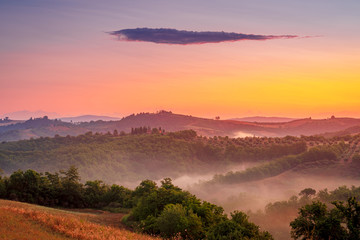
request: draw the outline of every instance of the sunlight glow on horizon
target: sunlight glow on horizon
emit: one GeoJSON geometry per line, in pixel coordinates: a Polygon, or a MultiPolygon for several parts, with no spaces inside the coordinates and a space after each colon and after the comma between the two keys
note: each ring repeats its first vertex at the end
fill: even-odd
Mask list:
{"type": "MultiPolygon", "coordinates": [[[[263,1],[264,6],[260,8],[257,3],[232,2],[228,6],[236,6],[245,11],[243,17],[237,15],[224,5],[219,6],[219,13],[214,15],[216,8],[203,9],[199,2],[185,15],[198,19],[196,24],[181,17],[181,8],[173,9],[171,4],[165,2],[161,5],[146,7],[160,12],[168,10],[161,20],[156,18],[143,6],[133,3],[127,3],[122,8],[113,1],[114,9],[102,7],[97,11],[98,3],[93,2],[81,11],[72,3],[49,5],[53,11],[50,15],[43,6],[6,6],[2,9],[8,9],[1,18],[0,30],[5,33],[0,42],[4,44],[0,49],[0,101],[5,103],[0,110],[0,115],[21,110],[56,112],[63,116],[88,114],[109,115],[116,113],[123,116],[140,112],[153,112],[163,109],[194,116],[211,117],[219,115],[223,118],[261,115],[265,116],[304,117],[325,118],[331,115],[339,116],[360,117],[360,99],[358,95],[360,88],[360,60],[359,33],[354,31],[356,22],[360,20],[355,10],[358,4],[352,1],[338,9],[334,1],[318,17],[315,10],[321,7],[321,3],[314,3],[314,12],[305,17],[298,13],[292,4],[279,4],[279,9],[291,9],[296,16],[289,18],[289,13],[281,11],[263,1]],[[301,36],[318,35],[322,37],[291,39],[277,39],[266,41],[243,41],[180,46],[138,42],[117,42],[104,32],[145,23],[150,27],[158,26],[161,21],[180,29],[217,30],[261,34],[295,34],[301,36]],[[202,26],[198,15],[209,21],[219,21],[213,28],[202,26]],[[329,13],[338,11],[337,19],[331,19],[329,13]],[[278,19],[272,19],[274,12],[278,13],[278,19]],[[25,22],[29,22],[29,27],[24,26],[25,22]],[[180,17],[172,19],[172,14],[180,17]]],[[[295,3],[300,8],[307,8],[310,3],[295,3]]]]}

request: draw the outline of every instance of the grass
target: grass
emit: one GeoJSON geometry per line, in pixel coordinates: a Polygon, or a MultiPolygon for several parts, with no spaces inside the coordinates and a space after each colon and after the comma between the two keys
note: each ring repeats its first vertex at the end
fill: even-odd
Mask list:
{"type": "MultiPolygon", "coordinates": [[[[67,239],[90,240],[125,240],[129,239],[138,240],[152,240],[157,238],[147,235],[138,234],[125,229],[118,228],[113,226],[113,221],[111,221],[111,213],[108,212],[110,221],[107,222],[102,213],[90,213],[66,211],[11,201],[4,200],[0,200],[0,222],[6,224],[0,224],[0,239],[9,240],[20,240],[51,239],[60,240],[67,239]],[[101,219],[105,221],[100,222],[101,219]]],[[[116,220],[120,222],[120,218],[116,220]]]]}
{"type": "Polygon", "coordinates": [[[64,240],[69,240],[73,238],[67,237],[58,233],[54,232],[38,223],[35,222],[23,216],[7,210],[1,207],[0,208],[0,239],[5,240],[36,240],[41,239],[64,240]]]}

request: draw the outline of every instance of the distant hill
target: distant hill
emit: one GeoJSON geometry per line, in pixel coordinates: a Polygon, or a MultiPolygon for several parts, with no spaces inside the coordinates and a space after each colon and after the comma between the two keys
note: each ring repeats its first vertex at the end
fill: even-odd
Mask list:
{"type": "Polygon", "coordinates": [[[238,118],[228,119],[231,120],[241,121],[248,122],[252,122],[269,123],[273,123],[288,122],[296,120],[299,120],[295,118],[277,117],[269,117],[259,116],[255,116],[253,117],[246,117],[238,118]]]}
{"type": "Polygon", "coordinates": [[[132,128],[142,126],[154,128],[160,127],[168,132],[192,129],[202,136],[221,136],[238,137],[255,136],[280,137],[290,135],[290,136],[311,135],[342,131],[356,126],[360,126],[360,119],[350,118],[344,118],[312,119],[311,118],[294,120],[289,122],[250,122],[234,120],[217,120],[178,114],[166,111],[161,111],[156,113],[145,113],[133,114],[119,120],[106,121],[100,120],[88,122],[76,121],[72,123],[59,120],[52,120],[48,118],[38,118],[12,124],[0,125],[0,141],[11,141],[41,137],[52,137],[56,135],[64,136],[68,135],[73,136],[91,131],[94,132],[104,133],[116,131],[130,132],[132,128]]]}
{"type": "Polygon", "coordinates": [[[22,110],[24,111],[20,111],[12,112],[1,115],[0,116],[4,118],[7,117],[11,119],[18,120],[26,120],[32,118],[37,118],[45,116],[47,116],[50,118],[58,118],[60,115],[54,112],[47,112],[39,110],[40,111],[32,111],[22,110]]]}
{"type": "Polygon", "coordinates": [[[68,117],[60,118],[61,121],[68,122],[82,122],[99,121],[99,120],[106,121],[111,121],[120,120],[120,118],[106,116],[90,115],[80,115],[82,116],[68,117]]]}
{"type": "Polygon", "coordinates": [[[344,130],[333,132],[327,132],[319,135],[323,136],[327,138],[336,137],[336,136],[340,137],[341,136],[350,135],[359,134],[360,132],[360,125],[358,125],[351,127],[347,128],[344,130]]]}

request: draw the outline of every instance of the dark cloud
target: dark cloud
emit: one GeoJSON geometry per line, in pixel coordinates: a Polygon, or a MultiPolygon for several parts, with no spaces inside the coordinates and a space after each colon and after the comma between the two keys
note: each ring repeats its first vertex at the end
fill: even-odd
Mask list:
{"type": "Polygon", "coordinates": [[[190,44],[216,43],[229,41],[252,40],[260,40],[283,39],[296,38],[299,36],[293,35],[260,35],[248,34],[225,32],[209,32],[211,31],[203,32],[189,31],[172,29],[160,28],[156,29],[146,28],[138,28],[134,29],[125,29],[117,31],[110,32],[111,35],[117,36],[119,41],[133,41],[150,42],[168,44],[179,44],[183,45],[190,44]]]}

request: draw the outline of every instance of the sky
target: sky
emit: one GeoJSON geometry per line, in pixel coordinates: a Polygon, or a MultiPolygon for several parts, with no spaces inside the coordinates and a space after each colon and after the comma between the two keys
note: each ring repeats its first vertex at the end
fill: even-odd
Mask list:
{"type": "Polygon", "coordinates": [[[89,114],[120,116],[141,112],[154,112],[162,109],[194,116],[226,118],[248,116],[276,116],[324,118],[332,115],[360,117],[360,1],[311,0],[251,0],[199,0],[195,1],[151,0],[58,0],[0,0],[0,116],[10,112],[23,111],[40,111],[56,113],[60,116],[71,116],[89,114]],[[233,33],[243,34],[239,40],[207,42],[208,35],[200,32],[210,32],[217,37],[233,33]],[[165,28],[174,29],[175,37],[171,40],[160,37],[158,31],[165,28]],[[253,39],[249,34],[268,37],[262,40],[253,39]],[[135,37],[124,29],[138,29],[135,37]],[[146,27],[155,37],[149,40],[149,32],[143,32],[146,27]],[[110,34],[120,30],[121,35],[110,34]],[[201,35],[201,40],[191,39],[201,35]],[[295,36],[290,38],[273,36],[295,36]]]}

